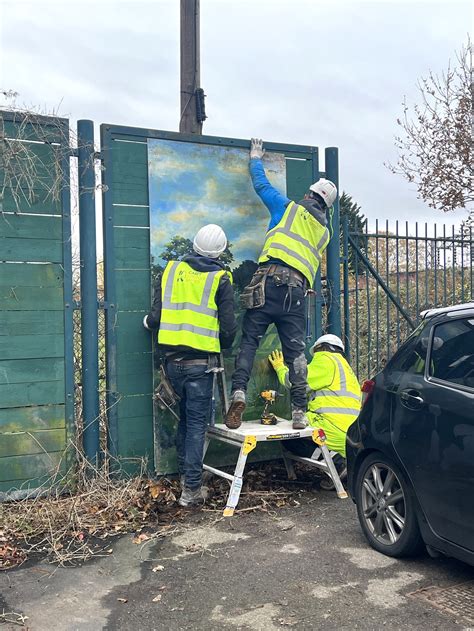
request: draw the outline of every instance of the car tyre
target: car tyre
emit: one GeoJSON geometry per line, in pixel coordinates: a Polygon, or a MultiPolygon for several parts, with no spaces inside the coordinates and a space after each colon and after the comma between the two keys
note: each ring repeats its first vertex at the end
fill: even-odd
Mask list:
{"type": "Polygon", "coordinates": [[[372,547],[376,550],[388,556],[397,557],[413,556],[422,550],[423,544],[418,524],[416,512],[416,500],[412,489],[401,470],[390,458],[378,452],[374,452],[365,458],[358,469],[355,486],[355,496],[359,521],[365,536],[372,547]]]}

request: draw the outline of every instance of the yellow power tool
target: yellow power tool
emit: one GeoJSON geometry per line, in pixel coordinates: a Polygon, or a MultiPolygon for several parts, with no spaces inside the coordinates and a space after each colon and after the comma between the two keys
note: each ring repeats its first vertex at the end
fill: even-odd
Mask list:
{"type": "Polygon", "coordinates": [[[274,403],[277,397],[282,396],[281,394],[274,390],[265,390],[260,393],[260,397],[265,401],[265,405],[260,420],[261,424],[266,425],[277,425],[277,419],[276,415],[268,411],[269,407],[274,403]]]}

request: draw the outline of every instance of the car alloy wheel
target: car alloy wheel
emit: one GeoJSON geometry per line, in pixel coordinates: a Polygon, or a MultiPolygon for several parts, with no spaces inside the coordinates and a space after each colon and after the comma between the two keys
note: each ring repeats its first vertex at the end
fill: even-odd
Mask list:
{"type": "Polygon", "coordinates": [[[386,464],[374,463],[366,471],[363,478],[361,491],[362,513],[368,530],[376,541],[384,545],[393,545],[398,541],[404,532],[406,520],[406,499],[401,483],[394,471],[386,464]]]}

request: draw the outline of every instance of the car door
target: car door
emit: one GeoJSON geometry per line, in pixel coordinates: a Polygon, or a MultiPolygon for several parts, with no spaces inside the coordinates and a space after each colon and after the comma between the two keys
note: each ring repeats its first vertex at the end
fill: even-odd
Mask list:
{"type": "Polygon", "coordinates": [[[474,550],[474,316],[463,318],[455,317],[443,322],[434,322],[430,330],[423,334],[428,353],[422,358],[414,356],[411,363],[418,369],[405,371],[401,374],[393,391],[391,421],[391,429],[393,445],[414,486],[419,502],[432,529],[439,536],[463,547],[474,550]]]}

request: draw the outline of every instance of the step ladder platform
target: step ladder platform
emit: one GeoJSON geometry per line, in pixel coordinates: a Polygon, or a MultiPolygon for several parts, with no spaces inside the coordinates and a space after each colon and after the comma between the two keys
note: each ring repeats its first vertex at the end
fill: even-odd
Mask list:
{"type": "Polygon", "coordinates": [[[303,438],[312,436],[314,428],[309,426],[304,429],[293,429],[291,421],[278,417],[278,421],[276,425],[263,425],[258,421],[244,421],[240,427],[236,429],[230,429],[224,424],[220,423],[208,428],[208,434],[228,438],[237,442],[243,442],[247,436],[254,436],[257,442],[270,441],[286,440],[303,438]]]}

